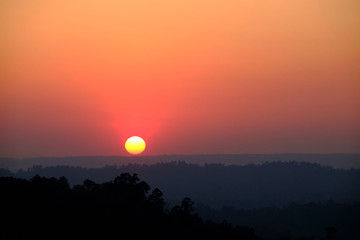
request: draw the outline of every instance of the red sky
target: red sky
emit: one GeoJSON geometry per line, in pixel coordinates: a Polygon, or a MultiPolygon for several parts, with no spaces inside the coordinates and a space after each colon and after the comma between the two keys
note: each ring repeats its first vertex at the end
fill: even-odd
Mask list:
{"type": "Polygon", "coordinates": [[[181,1],[149,0],[118,1],[112,0],[46,0],[18,1],[0,2],[0,157],[15,157],[87,155],[126,155],[124,145],[126,138],[135,135],[143,137],[148,145],[144,155],[169,154],[255,153],[360,153],[360,21],[359,16],[360,2],[356,0],[320,0],[314,1],[292,0],[259,1],[255,0],[185,0],[181,1]]]}

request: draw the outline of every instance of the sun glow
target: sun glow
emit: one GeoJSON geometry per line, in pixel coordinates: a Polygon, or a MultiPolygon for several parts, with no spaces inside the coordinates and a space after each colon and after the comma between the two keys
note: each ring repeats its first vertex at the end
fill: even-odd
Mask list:
{"type": "Polygon", "coordinates": [[[134,155],[142,153],[145,149],[146,145],[144,140],[141,137],[135,136],[128,138],[125,144],[125,148],[130,154],[134,154],[134,155]]]}

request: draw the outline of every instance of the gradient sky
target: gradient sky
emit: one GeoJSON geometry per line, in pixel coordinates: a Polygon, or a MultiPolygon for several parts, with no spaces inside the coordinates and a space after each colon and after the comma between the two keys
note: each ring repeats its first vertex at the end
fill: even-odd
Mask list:
{"type": "Polygon", "coordinates": [[[275,0],[271,1],[243,0],[173,0],[16,0],[0,2],[0,157],[15,157],[87,155],[127,155],[123,145],[128,137],[135,135],[143,137],[148,145],[144,155],[169,154],[256,153],[360,153],[360,0],[275,0]]]}

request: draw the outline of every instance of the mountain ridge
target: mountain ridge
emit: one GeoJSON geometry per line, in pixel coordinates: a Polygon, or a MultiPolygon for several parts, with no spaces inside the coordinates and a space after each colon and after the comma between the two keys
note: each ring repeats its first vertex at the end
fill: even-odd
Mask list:
{"type": "Polygon", "coordinates": [[[234,165],[259,164],[267,162],[286,161],[306,162],[317,163],[326,166],[331,166],[335,168],[352,169],[350,168],[360,169],[360,154],[335,153],[325,154],[306,154],[285,153],[281,154],[208,154],[186,155],[176,154],[178,155],[159,155],[149,156],[145,155],[135,156],[77,156],[55,157],[51,157],[15,158],[0,158],[0,168],[8,169],[11,171],[16,171],[20,169],[27,169],[35,165],[50,166],[57,165],[80,166],[88,168],[96,168],[103,167],[107,165],[121,165],[130,163],[147,164],[153,164],[162,162],[185,161],[189,163],[196,163],[202,165],[208,163],[220,163],[226,165],[234,165]]]}

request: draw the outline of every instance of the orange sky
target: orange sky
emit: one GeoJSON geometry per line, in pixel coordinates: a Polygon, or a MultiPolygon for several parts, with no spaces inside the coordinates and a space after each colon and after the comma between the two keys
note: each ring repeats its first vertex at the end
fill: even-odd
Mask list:
{"type": "Polygon", "coordinates": [[[126,155],[123,145],[127,137],[139,134],[147,143],[146,155],[165,154],[236,153],[282,153],[286,152],[307,153],[360,153],[360,17],[360,2],[356,0],[276,0],[272,1],[242,0],[184,0],[180,1],[158,0],[39,0],[25,1],[0,1],[0,156],[13,157],[85,155],[126,155]]]}

